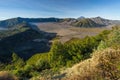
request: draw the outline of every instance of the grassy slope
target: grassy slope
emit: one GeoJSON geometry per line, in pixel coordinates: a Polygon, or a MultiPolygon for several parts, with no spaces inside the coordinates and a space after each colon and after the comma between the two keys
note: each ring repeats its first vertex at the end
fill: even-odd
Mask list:
{"type": "Polygon", "coordinates": [[[104,79],[111,80],[116,80],[120,79],[120,62],[119,64],[120,58],[119,59],[120,55],[120,41],[119,43],[120,36],[119,38],[120,32],[119,33],[120,29],[120,28],[116,27],[114,27],[112,31],[108,36],[105,41],[102,41],[98,47],[98,48],[92,55],[92,57],[79,63],[79,64],[74,65],[72,68],[66,69],[64,74],[68,74],[62,79],[65,80],[72,80],[76,79],[81,80],[106,80],[104,79]]]}
{"type": "Polygon", "coordinates": [[[114,79],[118,77],[120,77],[119,74],[120,73],[115,71],[118,71],[118,68],[117,68],[119,60],[120,60],[120,51],[119,49],[115,50],[117,49],[108,49],[110,48],[106,49],[102,51],[95,51],[92,56],[92,58],[91,58],[79,63],[79,64],[74,65],[72,68],[68,69],[65,71],[67,74],[66,78],[62,79],[65,80],[72,80],[76,79],[87,80],[96,80],[101,79],[99,80],[103,79],[102,80],[106,78],[114,80],[112,79],[114,79]]]}
{"type": "MultiPolygon", "coordinates": [[[[119,43],[120,37],[119,38],[120,32],[120,28],[116,27],[115,27],[110,34],[109,34],[105,37],[106,39],[99,44],[101,45],[99,45],[97,50],[96,50],[92,53],[91,58],[85,60],[80,62],[80,63],[74,65],[73,67],[65,69],[66,70],[61,70],[61,74],[54,76],[56,77],[52,76],[51,77],[53,78],[47,78],[50,80],[55,80],[59,79],[64,80],[116,80],[120,79],[120,61],[119,63],[120,59],[120,41],[119,43]]],[[[41,79],[46,80],[46,77],[41,76],[43,77],[38,77],[38,79],[41,79]]]]}
{"type": "MultiPolygon", "coordinates": [[[[47,51],[49,50],[49,46],[47,46],[47,41],[46,43],[40,42],[36,42],[32,40],[37,39],[44,39],[45,35],[44,37],[45,34],[41,32],[40,33],[32,29],[27,25],[18,25],[13,28],[15,29],[11,29],[6,31],[0,32],[0,39],[1,37],[0,44],[1,44],[0,49],[0,55],[2,55],[0,60],[5,61],[7,61],[12,54],[13,53],[15,52],[16,53],[24,59],[28,58],[28,56],[31,57],[31,55],[35,54],[34,53],[47,51]]],[[[50,37],[48,36],[45,39],[50,37]]]]}

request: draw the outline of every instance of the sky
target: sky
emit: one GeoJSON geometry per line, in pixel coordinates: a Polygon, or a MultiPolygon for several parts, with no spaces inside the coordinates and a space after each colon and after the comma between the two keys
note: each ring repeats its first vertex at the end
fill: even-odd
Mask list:
{"type": "Polygon", "coordinates": [[[10,18],[18,17],[33,18],[43,18],[50,17],[67,18],[77,18],[81,16],[90,17],[95,17],[99,16],[104,18],[116,20],[120,20],[120,0],[0,0],[0,20],[2,20],[10,18]]]}

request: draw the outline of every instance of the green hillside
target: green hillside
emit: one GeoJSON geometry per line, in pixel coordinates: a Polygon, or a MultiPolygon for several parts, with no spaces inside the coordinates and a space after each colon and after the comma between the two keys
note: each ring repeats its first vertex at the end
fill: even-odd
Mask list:
{"type": "MultiPolygon", "coordinates": [[[[27,55],[24,53],[20,52],[22,53],[13,52],[11,55],[11,59],[9,64],[4,64],[2,61],[1,66],[2,70],[8,70],[12,71],[12,73],[19,77],[21,79],[27,78],[31,78],[36,76],[40,76],[48,78],[48,76],[54,77],[54,74],[58,74],[61,68],[65,68],[70,67],[77,63],[89,58],[90,58],[90,56],[97,48],[102,40],[104,41],[106,37],[110,32],[111,31],[105,31],[94,37],[86,37],[82,39],[78,39],[76,38],[72,39],[69,41],[65,43],[62,43],[58,41],[55,41],[52,45],[50,51],[46,53],[38,53],[33,55],[26,61],[24,61],[26,55],[27,57],[31,54],[27,55]],[[19,55],[21,54],[25,56],[23,56],[19,55]],[[19,64],[18,63],[18,62],[22,64],[21,65],[19,64]],[[4,67],[5,66],[7,67],[4,67]]],[[[7,49],[13,50],[10,45],[10,47],[7,49]]],[[[1,59],[4,60],[6,59],[2,57],[1,59]]],[[[43,44],[42,47],[43,49],[43,44]]],[[[32,51],[31,49],[30,52],[32,51]]],[[[30,39],[29,37],[28,39],[30,39]]],[[[27,40],[26,38],[25,40],[27,40]]],[[[22,40],[21,41],[22,43],[22,40]]]]}
{"type": "MultiPolygon", "coordinates": [[[[115,80],[120,79],[120,74],[119,76],[120,71],[119,54],[120,52],[119,47],[120,49],[120,44],[119,40],[120,30],[119,26],[116,26],[111,29],[113,30],[106,30],[95,36],[90,37],[88,36],[82,39],[74,38],[64,43],[62,43],[57,40],[53,41],[52,45],[51,43],[50,45],[49,40],[50,40],[56,36],[49,38],[51,37],[47,35],[54,35],[49,33],[48,33],[40,31],[40,32],[36,31],[29,26],[28,25],[24,26],[20,26],[20,25],[14,28],[12,26],[10,33],[9,30],[4,32],[6,33],[0,35],[4,35],[5,37],[1,36],[0,45],[1,43],[0,50],[0,70],[1,70],[0,74],[5,73],[4,75],[0,76],[1,80],[5,75],[6,74],[10,74],[11,76],[12,77],[17,78],[20,80],[28,79],[35,80],[39,79],[42,80],[55,80],[59,79],[64,80],[70,80],[79,79],[77,80],[83,79],[81,80],[87,79],[94,80],[99,79],[103,80],[107,78],[106,77],[110,80],[115,80]],[[7,71],[5,72],[2,71],[7,71]]],[[[88,21],[84,20],[81,21],[87,23],[88,23],[93,26],[93,24],[90,24],[89,18],[88,21]]]]}
{"type": "Polygon", "coordinates": [[[17,53],[17,55],[18,55],[25,60],[32,56],[33,54],[45,52],[49,51],[50,47],[50,45],[49,40],[50,40],[56,36],[56,34],[54,33],[49,33],[40,31],[40,32],[37,31],[31,28],[31,26],[27,24],[23,24],[10,28],[8,29],[10,30],[0,31],[0,46],[1,44],[0,49],[0,61],[5,62],[9,62],[13,53],[17,53]]]}

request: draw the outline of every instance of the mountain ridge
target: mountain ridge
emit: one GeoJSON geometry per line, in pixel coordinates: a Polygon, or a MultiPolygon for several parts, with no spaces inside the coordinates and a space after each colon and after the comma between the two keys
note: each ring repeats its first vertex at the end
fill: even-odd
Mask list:
{"type": "MultiPolygon", "coordinates": [[[[119,20],[111,20],[99,17],[98,15],[98,17],[88,18],[86,18],[82,16],[83,17],[76,18],[78,19],[72,18],[53,18],[55,17],[47,18],[24,18],[20,17],[8,19],[0,21],[0,27],[5,28],[6,28],[17,25],[17,24],[26,23],[33,23],[48,22],[63,22],[69,24],[69,25],[74,24],[77,22],[79,22],[84,19],[87,21],[88,21],[89,18],[89,22],[90,20],[92,23],[90,24],[94,24],[98,25],[96,24],[100,25],[104,25],[105,26],[113,24],[119,24],[120,22],[119,20]]],[[[97,26],[92,26],[95,27],[97,26]]]]}
{"type": "Polygon", "coordinates": [[[17,25],[18,24],[25,23],[38,22],[57,22],[61,19],[55,18],[26,18],[16,17],[18,18],[13,18],[5,20],[0,21],[0,27],[6,28],[17,25]]]}

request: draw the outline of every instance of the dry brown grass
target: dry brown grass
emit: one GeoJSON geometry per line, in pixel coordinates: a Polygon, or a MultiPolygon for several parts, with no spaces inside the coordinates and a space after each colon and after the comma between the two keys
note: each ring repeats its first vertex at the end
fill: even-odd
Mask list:
{"type": "Polygon", "coordinates": [[[62,80],[118,80],[120,77],[120,71],[118,67],[118,65],[120,65],[120,52],[119,48],[118,50],[111,49],[107,49],[103,51],[97,51],[91,56],[93,57],[89,59],[79,63],[80,64],[77,64],[71,68],[66,70],[65,72],[67,73],[66,77],[62,80]]]}
{"type": "Polygon", "coordinates": [[[7,71],[1,71],[0,74],[0,80],[18,80],[18,78],[9,72],[7,71]]]}

